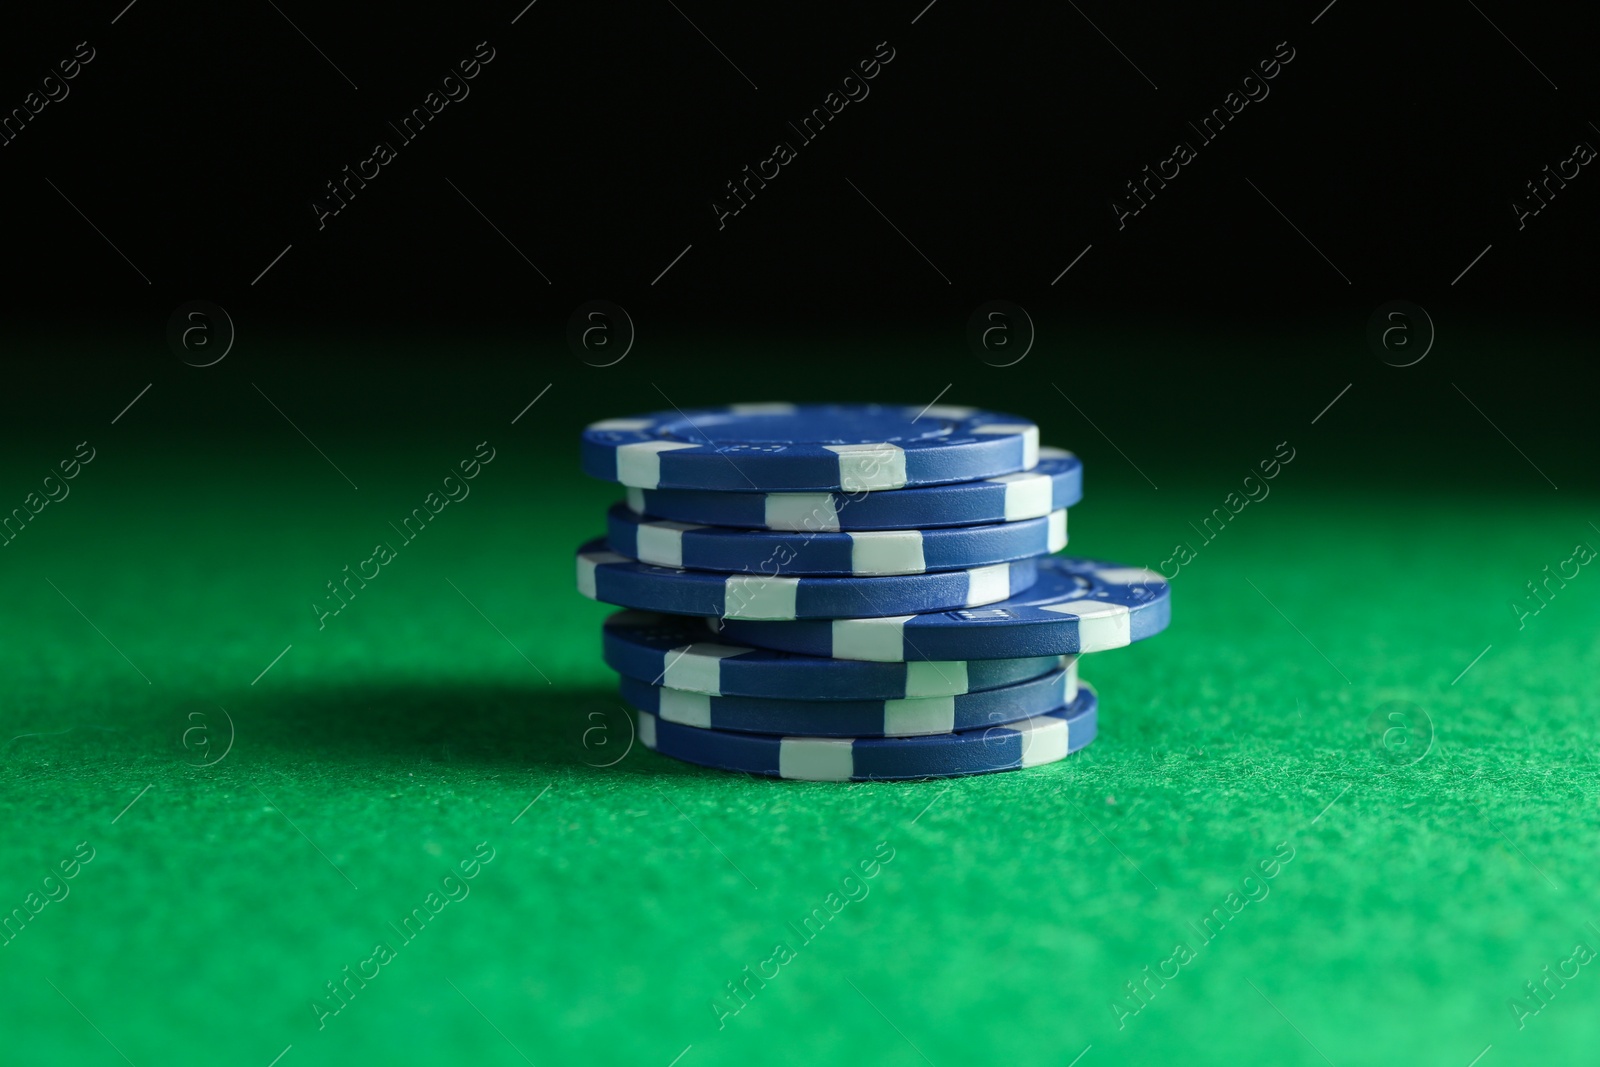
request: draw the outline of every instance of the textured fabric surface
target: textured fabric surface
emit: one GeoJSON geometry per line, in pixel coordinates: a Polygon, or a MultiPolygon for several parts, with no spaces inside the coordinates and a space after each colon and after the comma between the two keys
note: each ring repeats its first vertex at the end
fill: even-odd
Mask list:
{"type": "Polygon", "coordinates": [[[1102,697],[1101,736],[1086,752],[1033,771],[923,784],[797,784],[700,771],[633,746],[598,645],[605,608],[576,595],[571,554],[621,492],[578,477],[573,454],[503,442],[493,463],[321,630],[306,605],[363,558],[472,445],[336,451],[342,466],[368,471],[356,492],[296,439],[270,456],[181,457],[108,450],[0,559],[6,619],[0,905],[21,909],[54,893],[0,950],[5,1062],[310,1064],[867,1062],[1439,1064],[1565,1063],[1600,1046],[1600,967],[1571,962],[1578,942],[1598,951],[1596,706],[1600,581],[1587,566],[1520,629],[1508,603],[1581,540],[1600,544],[1591,504],[1566,492],[1502,496],[1372,491],[1286,476],[1207,545],[1189,530],[1237,481],[1230,473],[1150,490],[1109,449],[1093,450],[1069,552],[1157,566],[1180,538],[1198,549],[1174,583],[1174,625],[1162,637],[1081,662],[1102,697]],[[1561,969],[1520,1017],[1509,1004],[1561,969]],[[341,1002],[324,985],[360,972],[341,1002]],[[1391,700],[1415,706],[1373,726],[1391,700]],[[62,876],[82,841],[93,857],[62,876]]]}

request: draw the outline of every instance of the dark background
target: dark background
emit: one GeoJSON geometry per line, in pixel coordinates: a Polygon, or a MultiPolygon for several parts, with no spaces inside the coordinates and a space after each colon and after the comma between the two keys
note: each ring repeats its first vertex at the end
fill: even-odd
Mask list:
{"type": "Polygon", "coordinates": [[[1593,257],[1600,162],[1591,164],[1519,233],[1510,202],[1580,139],[1600,146],[1593,40],[1574,5],[1299,0],[1269,5],[1065,3],[711,4],[699,0],[335,6],[303,0],[62,0],[0,17],[0,117],[84,40],[97,56],[0,154],[0,514],[12,514],[83,440],[99,457],[0,554],[2,914],[86,837],[103,857],[7,951],[3,980],[18,1062],[319,1064],[333,1062],[746,1064],[792,1048],[804,1062],[1294,1063],[1567,1064],[1597,1046],[1596,978],[1579,979],[1522,1031],[1506,999],[1566,956],[1595,916],[1597,578],[1530,591],[1600,531],[1595,489],[1593,257]],[[589,747],[595,722],[625,723],[597,645],[605,608],[574,592],[572,554],[620,492],[577,472],[578,430],[593,419],[745,400],[876,399],[921,405],[937,398],[1021,414],[1085,462],[1085,501],[1071,513],[1072,554],[1164,568],[1188,544],[1169,632],[1085,667],[1105,698],[1100,740],[1060,767],[923,786],[772,784],[589,747]],[[505,850],[459,913],[321,1034],[306,1001],[484,837],[505,850]],[[874,894],[722,1033],[705,1003],[882,839],[904,850],[874,894]],[[1105,1005],[1290,837],[1304,857],[1127,1033],[1105,1005]],[[499,456],[458,507],[324,631],[309,605],[482,440],[499,456]],[[309,205],[483,40],[496,58],[325,230],[309,205]],[[721,232],[710,203],[883,40],[896,58],[721,232]],[[1109,204],[1282,41],[1296,57],[1124,230],[1109,204]],[[994,299],[1025,307],[1038,333],[1026,359],[994,367],[966,336],[974,310],[994,299]],[[568,343],[568,320],[590,299],[624,307],[638,336],[620,363],[568,343]],[[168,343],[173,313],[196,299],[224,308],[237,333],[226,358],[168,343]],[[1297,458],[1219,537],[1200,531],[1282,441],[1297,458]],[[199,709],[238,723],[238,746],[214,769],[197,765],[189,731],[199,709]],[[1399,299],[1426,310],[1404,326],[1426,359],[1368,344],[1373,312],[1399,299]],[[1397,753],[1386,708],[1414,710],[1397,753]]]}
{"type": "MultiPolygon", "coordinates": [[[[1263,408],[1309,418],[1349,382],[1355,411],[1325,431],[1394,453],[1458,426],[1490,431],[1449,382],[1523,447],[1582,413],[1589,346],[1596,202],[1588,167],[1520,232],[1510,205],[1523,184],[1597,134],[1591,42],[1566,10],[1452,3],[1400,9],[1368,2],[1144,7],[1102,4],[777,5],[506,3],[382,8],[332,15],[319,6],[111,1],[31,10],[0,39],[0,105],[9,110],[84,39],[97,55],[0,155],[9,349],[5,420],[14,426],[63,415],[28,398],[71,379],[79,408],[117,407],[149,380],[186,425],[236,421],[219,383],[269,382],[335,435],[398,405],[474,406],[504,389],[516,407],[549,381],[562,387],[572,422],[644,408],[780,396],[929,400],[947,380],[960,383],[947,399],[1028,407],[1059,382],[1113,440],[1168,435],[1260,442],[1263,408]],[[1025,306],[1039,334],[1027,377],[977,361],[965,339],[969,315],[991,298],[1025,306]],[[240,338],[228,361],[202,376],[178,362],[165,340],[173,309],[194,298],[225,306],[240,338]],[[1426,307],[1441,340],[1422,365],[1386,368],[1363,339],[1373,309],[1401,297],[1426,307]],[[580,362],[565,339],[570,314],[596,297],[625,306],[640,338],[626,363],[599,371],[580,362]],[[496,57],[412,144],[400,145],[389,129],[483,40],[496,57]],[[813,144],[800,146],[790,128],[884,40],[896,56],[813,144]],[[1189,129],[1282,42],[1295,57],[1209,146],[1189,129]],[[711,202],[780,138],[797,144],[798,158],[720,231],[711,202]],[[1109,202],[1183,138],[1199,156],[1120,231],[1109,202]],[[399,155],[320,231],[310,203],[384,138],[399,155]]],[[[1484,444],[1509,471],[1522,463],[1509,449],[1484,444]]]]}

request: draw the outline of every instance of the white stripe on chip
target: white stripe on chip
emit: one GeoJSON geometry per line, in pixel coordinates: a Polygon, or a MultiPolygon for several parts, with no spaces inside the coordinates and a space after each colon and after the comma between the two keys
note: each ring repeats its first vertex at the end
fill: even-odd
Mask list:
{"type": "Polygon", "coordinates": [[[935,418],[962,421],[969,418],[976,413],[976,409],[969,407],[954,405],[931,405],[927,408],[922,410],[919,417],[931,415],[935,418]]]}
{"type": "Polygon", "coordinates": [[[577,557],[577,584],[579,592],[590,599],[597,599],[595,574],[597,566],[611,563],[628,562],[628,558],[612,552],[602,552],[580,553],[577,557]]]}
{"type": "Polygon", "coordinates": [[[1039,433],[1037,425],[1024,423],[1012,424],[995,423],[976,427],[973,433],[993,435],[1014,434],[1022,436],[1023,454],[1023,470],[1031,470],[1037,465],[1039,457],[1039,433]]]}
{"type": "Polygon", "coordinates": [[[768,402],[760,403],[733,404],[729,406],[728,411],[736,415],[786,415],[793,414],[797,409],[796,404],[785,402],[768,402]]]}
{"type": "Polygon", "coordinates": [[[669,688],[658,688],[658,713],[660,718],[685,725],[709,729],[711,725],[710,697],[706,694],[687,692],[669,688]]]}
{"type": "Polygon", "coordinates": [[[659,488],[661,474],[661,453],[682,449],[700,447],[692,443],[661,441],[648,441],[619,445],[616,450],[617,480],[626,486],[648,489],[659,488]]]}
{"type": "Polygon", "coordinates": [[[836,532],[840,529],[837,507],[832,493],[768,493],[764,503],[764,517],[767,528],[774,530],[809,532],[836,532]]]}
{"type": "Polygon", "coordinates": [[[1047,475],[1021,472],[985,480],[1005,485],[1004,498],[1004,520],[1008,522],[1044,516],[1050,513],[1053,500],[1053,480],[1047,475]]]}
{"type": "Polygon", "coordinates": [[[687,531],[704,528],[698,525],[664,521],[640,523],[636,528],[636,547],[640,561],[660,566],[682,569],[682,534],[687,531]]]}
{"type": "Polygon", "coordinates": [[[1022,748],[1021,767],[1030,767],[1061,760],[1069,754],[1069,733],[1067,720],[1054,716],[1040,716],[1007,725],[1007,729],[1016,729],[1022,736],[1022,748]]]}
{"type": "Polygon", "coordinates": [[[1131,643],[1131,614],[1126,606],[1085,598],[1064,603],[1038,605],[1043,610],[1061,614],[1078,616],[1079,652],[1093,652],[1122,647],[1131,643]]]}
{"type": "Polygon", "coordinates": [[[833,620],[831,624],[831,648],[836,654],[843,649],[849,649],[852,659],[885,662],[896,662],[904,660],[904,643],[903,630],[905,623],[916,616],[906,616],[833,620]]]}
{"type": "Polygon", "coordinates": [[[1009,598],[1011,565],[1007,562],[967,570],[968,590],[966,606],[970,607],[994,603],[1009,598]]]}
{"type": "Polygon", "coordinates": [[[853,776],[853,739],[830,739],[799,737],[783,737],[779,749],[779,777],[817,781],[847,781],[853,776]]]}
{"type": "Polygon", "coordinates": [[[589,425],[586,430],[614,432],[638,432],[654,427],[656,420],[650,418],[616,418],[596,422],[589,425]]]}
{"type": "Polygon", "coordinates": [[[910,736],[951,733],[954,729],[955,717],[955,698],[951,696],[891,700],[885,701],[884,732],[886,736],[910,736]]]}
{"type": "Polygon", "coordinates": [[[914,661],[906,663],[905,696],[909,698],[962,695],[969,692],[968,661],[914,661]]]}
{"type": "Polygon", "coordinates": [[[896,445],[888,443],[863,443],[822,446],[838,456],[839,484],[846,491],[904,488],[907,482],[905,450],[896,445]]]}
{"type": "Polygon", "coordinates": [[[926,570],[922,531],[917,530],[849,532],[852,548],[852,573],[858,575],[876,575],[922,573],[926,570]]]}
{"type": "Polygon", "coordinates": [[[709,642],[698,642],[668,651],[665,656],[665,664],[660,684],[675,689],[721,696],[720,669],[722,660],[752,652],[750,648],[725,645],[709,642]]]}
{"type": "Polygon", "coordinates": [[[1131,586],[1139,586],[1143,585],[1160,587],[1168,584],[1167,580],[1155,571],[1138,567],[1109,567],[1096,569],[1096,575],[1108,583],[1131,586]]]}
{"type": "Polygon", "coordinates": [[[723,617],[764,620],[791,620],[795,618],[800,579],[741,575],[732,575],[725,580],[723,617]]]}
{"type": "Polygon", "coordinates": [[[1048,523],[1048,552],[1053,553],[1060,551],[1068,543],[1067,520],[1068,514],[1066,508],[1050,513],[1048,523]]]}

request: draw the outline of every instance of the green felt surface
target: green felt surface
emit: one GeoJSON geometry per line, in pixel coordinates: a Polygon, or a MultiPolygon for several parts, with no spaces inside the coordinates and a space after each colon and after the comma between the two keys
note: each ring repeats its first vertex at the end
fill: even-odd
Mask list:
{"type": "MultiPolygon", "coordinates": [[[[359,491],[279,423],[267,447],[221,441],[105,441],[95,462],[0,557],[7,698],[0,713],[0,906],[14,909],[83,841],[95,856],[0,952],[4,1062],[132,1064],[519,1063],[977,1062],[1387,1064],[1498,1065],[1571,1063],[1600,1046],[1600,964],[1584,966],[1520,1027],[1507,1003],[1584,943],[1598,950],[1595,703],[1600,577],[1588,566],[1520,631],[1507,603],[1580,540],[1600,545],[1594,501],[1526,477],[1483,490],[1359,486],[1310,448],[1209,546],[1191,531],[1258,457],[1247,452],[1150,487],[1100,438],[1062,439],[1086,457],[1086,500],[1073,514],[1071,552],[1157,566],[1179,539],[1200,547],[1175,582],[1171,631],[1081,664],[1103,698],[1099,740],[1069,761],[1031,771],[924,784],[792,784],[697,770],[635,748],[597,648],[603,608],[573,592],[571,548],[597,530],[614,489],[579,477],[568,422],[535,431],[498,420],[490,433],[319,439],[359,491]],[[485,435],[498,447],[494,463],[322,631],[306,606],[345,563],[353,565],[485,435]],[[494,858],[409,942],[393,928],[483,842],[494,858]],[[385,941],[394,957],[321,1028],[312,1004],[385,941]],[[1414,703],[1411,759],[1374,750],[1371,714],[1388,700],[1414,703]],[[862,862],[893,853],[808,943],[795,930],[862,862]],[[1183,942],[1194,957],[1134,1015],[1111,1007],[1183,942]],[[783,943],[793,955],[734,1015],[727,990],[783,943]],[[1230,918],[1208,944],[1194,929],[1218,907],[1230,918]],[[1264,884],[1266,894],[1229,915],[1228,894],[1264,884]],[[1270,880],[1245,883],[1262,862],[1293,853],[1270,880]]],[[[18,469],[4,483],[20,500],[34,476],[18,469]]],[[[581,402],[568,421],[622,413],[581,402]]]]}

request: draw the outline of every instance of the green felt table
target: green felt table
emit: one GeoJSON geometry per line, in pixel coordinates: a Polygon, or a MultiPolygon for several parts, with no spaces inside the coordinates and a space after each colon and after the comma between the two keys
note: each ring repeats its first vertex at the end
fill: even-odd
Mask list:
{"type": "Polygon", "coordinates": [[[679,1067],[757,1062],[1441,1064],[1569,1064],[1600,1047],[1600,968],[1574,946],[1599,950],[1595,719],[1600,581],[1588,566],[1521,625],[1508,604],[1581,541],[1600,544],[1593,498],[1550,490],[1464,408],[1462,433],[1501,463],[1481,484],[1362,484],[1316,444],[1310,395],[1287,430],[1174,469],[1115,415],[1101,418],[1114,446],[1044,392],[1046,438],[1085,456],[1086,500],[1072,512],[1070,552],[1159,567],[1180,540],[1195,550],[1174,581],[1173,627],[1156,639],[1082,661],[1102,700],[1099,739],[1068,761],[1028,771],[924,783],[798,784],[694,769],[634,746],[597,639],[607,609],[575,593],[571,549],[596,532],[617,490],[576,473],[576,427],[634,409],[565,382],[516,425],[510,419],[543,382],[535,370],[441,429],[421,404],[360,435],[302,414],[311,446],[235,379],[228,409],[206,432],[138,435],[128,423],[177,417],[156,389],[120,424],[40,436],[4,481],[19,502],[49,463],[89,436],[97,456],[0,556],[5,621],[0,906],[15,917],[0,955],[4,1063],[629,1063],[679,1067]],[[1209,544],[1191,529],[1288,435],[1297,458],[1209,544]],[[391,529],[485,439],[494,458],[412,543],[391,529]],[[309,607],[383,540],[396,557],[335,616],[309,607]]]}

